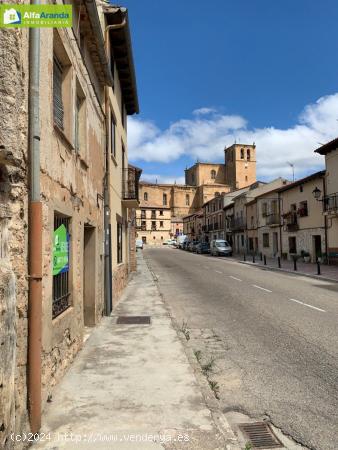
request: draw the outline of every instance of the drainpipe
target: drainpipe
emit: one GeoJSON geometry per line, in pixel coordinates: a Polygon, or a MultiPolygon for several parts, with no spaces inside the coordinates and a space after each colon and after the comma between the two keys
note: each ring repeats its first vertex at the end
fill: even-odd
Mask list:
{"type": "MultiPolygon", "coordinates": [[[[327,259],[327,263],[330,264],[330,259],[328,251],[328,219],[326,213],[324,216],[324,224],[325,242],[325,251],[327,259]]],[[[323,199],[325,199],[326,195],[326,173],[323,177],[323,199]]],[[[325,204],[323,201],[323,209],[325,208],[325,204]]]]}
{"type": "MultiPolygon", "coordinates": [[[[29,210],[29,254],[28,263],[29,285],[28,314],[28,361],[27,378],[28,404],[30,424],[32,433],[38,432],[41,426],[41,347],[42,325],[42,204],[40,200],[40,125],[39,102],[40,60],[40,28],[31,28],[29,38],[29,151],[30,187],[29,210]]],[[[32,4],[39,4],[38,0],[32,0],[32,4]]]]}
{"type": "Polygon", "coordinates": [[[282,193],[278,192],[278,200],[279,212],[280,220],[279,229],[280,247],[280,256],[282,260],[283,248],[282,229],[283,226],[281,222],[282,208],[281,209],[282,203],[281,194],[282,193]]]}
{"type": "MultiPolygon", "coordinates": [[[[105,310],[104,312],[106,316],[110,316],[112,309],[112,294],[113,290],[112,279],[112,261],[111,246],[112,242],[111,231],[111,221],[110,198],[110,163],[109,140],[109,129],[110,125],[109,120],[109,87],[105,86],[105,127],[106,131],[105,148],[105,165],[104,188],[104,247],[105,251],[104,266],[105,299],[105,310]]],[[[108,57],[110,60],[109,31],[111,29],[118,29],[123,28],[126,24],[126,19],[123,19],[122,24],[108,25],[105,29],[105,50],[108,57]]]]}

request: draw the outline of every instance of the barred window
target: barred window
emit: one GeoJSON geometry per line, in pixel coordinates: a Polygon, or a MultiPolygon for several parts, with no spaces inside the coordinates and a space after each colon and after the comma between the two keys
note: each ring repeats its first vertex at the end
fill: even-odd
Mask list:
{"type": "Polygon", "coordinates": [[[69,242],[70,238],[69,231],[70,218],[55,214],[54,219],[53,260],[53,292],[52,317],[53,319],[66,310],[70,305],[69,267],[69,242]],[[62,230],[63,231],[66,239],[60,238],[62,230]]]}
{"type": "Polygon", "coordinates": [[[118,222],[117,225],[117,261],[118,263],[122,263],[123,259],[123,224],[118,222]]]}
{"type": "Polygon", "coordinates": [[[53,109],[54,121],[57,126],[63,130],[64,128],[64,108],[62,96],[63,69],[63,68],[59,60],[54,55],[53,66],[53,109]]]}

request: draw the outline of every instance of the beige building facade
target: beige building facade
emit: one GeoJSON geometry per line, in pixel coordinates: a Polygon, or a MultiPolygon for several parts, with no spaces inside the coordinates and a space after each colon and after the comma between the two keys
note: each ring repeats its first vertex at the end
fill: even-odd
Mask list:
{"type": "Polygon", "coordinates": [[[316,185],[317,191],[316,196],[318,197],[318,201],[322,201],[323,205],[323,212],[326,218],[327,228],[327,257],[330,264],[338,264],[338,139],[335,139],[319,148],[316,152],[324,156],[325,156],[326,174],[324,186],[323,189],[316,185]]]}
{"type": "Polygon", "coordinates": [[[320,171],[289,185],[279,189],[281,218],[281,256],[285,258],[292,259],[292,255],[296,254],[300,256],[304,254],[304,252],[309,254],[312,262],[316,262],[318,257],[322,257],[326,252],[326,233],[325,218],[322,212],[323,205],[314,198],[313,191],[316,186],[323,186],[325,178],[325,171],[320,171]]]}
{"type": "Polygon", "coordinates": [[[136,78],[133,69],[128,27],[117,36],[116,31],[106,31],[107,25],[129,20],[124,9],[95,4],[86,0],[80,5],[73,3],[73,28],[55,29],[42,28],[30,34],[24,29],[0,29],[2,50],[0,60],[2,102],[0,106],[0,171],[1,175],[0,210],[0,290],[5,293],[0,297],[0,339],[7,344],[0,349],[0,371],[1,395],[0,408],[0,447],[7,450],[15,447],[10,434],[39,430],[42,410],[52,388],[61,378],[82,346],[85,327],[93,327],[116,301],[126,283],[129,271],[134,267],[134,254],[131,250],[135,236],[135,220],[132,210],[138,206],[138,182],[140,170],[128,165],[126,130],[126,115],[138,112],[136,87],[127,80],[136,78]],[[29,41],[32,37],[40,57],[41,65],[35,59],[29,69],[29,41]],[[34,116],[28,117],[29,102],[33,103],[34,116]],[[122,48],[125,52],[123,62],[118,58],[122,48]]]}

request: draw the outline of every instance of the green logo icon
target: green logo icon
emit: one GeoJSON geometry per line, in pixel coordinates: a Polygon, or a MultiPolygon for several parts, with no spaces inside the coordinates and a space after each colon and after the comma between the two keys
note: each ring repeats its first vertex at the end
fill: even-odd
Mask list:
{"type": "Polygon", "coordinates": [[[11,28],[24,28],[28,27],[35,28],[59,28],[72,27],[72,5],[64,5],[60,4],[54,5],[24,5],[0,4],[0,27],[11,28]]]}

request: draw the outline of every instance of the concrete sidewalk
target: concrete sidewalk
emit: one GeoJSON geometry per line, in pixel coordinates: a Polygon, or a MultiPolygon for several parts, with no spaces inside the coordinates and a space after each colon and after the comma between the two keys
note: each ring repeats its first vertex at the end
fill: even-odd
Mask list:
{"type": "Polygon", "coordinates": [[[141,254],[138,253],[138,271],[132,278],[112,317],[104,318],[99,326],[95,328],[63,380],[54,390],[52,401],[46,406],[43,416],[42,432],[50,434],[51,439],[33,445],[34,449],[98,449],[139,450],[173,449],[198,450],[235,449],[239,448],[230,429],[225,425],[224,431],[216,426],[210,410],[207,406],[182,343],[176,332],[150,272],[141,254]],[[151,325],[116,325],[116,317],[120,315],[151,315],[151,325]]]}
{"type": "Polygon", "coordinates": [[[249,264],[258,266],[268,270],[273,270],[296,274],[297,275],[303,275],[308,277],[330,281],[338,282],[338,265],[331,265],[321,264],[320,267],[321,274],[318,276],[317,269],[317,264],[313,263],[305,263],[299,259],[297,262],[297,271],[294,270],[294,265],[293,261],[285,260],[281,260],[281,268],[278,267],[278,262],[277,258],[266,258],[266,265],[264,265],[264,261],[260,259],[259,255],[255,256],[255,261],[254,263],[252,255],[246,255],[246,260],[244,261],[243,255],[235,254],[233,258],[244,264],[249,264]]]}

